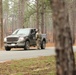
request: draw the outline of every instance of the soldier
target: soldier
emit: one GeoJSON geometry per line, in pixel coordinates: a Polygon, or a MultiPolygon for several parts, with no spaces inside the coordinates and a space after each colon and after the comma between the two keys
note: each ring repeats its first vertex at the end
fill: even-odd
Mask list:
{"type": "Polygon", "coordinates": [[[41,49],[41,35],[39,29],[37,29],[36,32],[36,39],[37,49],[41,49]]]}

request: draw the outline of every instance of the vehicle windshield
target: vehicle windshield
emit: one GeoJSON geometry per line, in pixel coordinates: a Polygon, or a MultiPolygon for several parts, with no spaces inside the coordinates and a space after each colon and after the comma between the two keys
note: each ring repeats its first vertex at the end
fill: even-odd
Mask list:
{"type": "Polygon", "coordinates": [[[24,35],[22,34],[26,35],[29,35],[30,31],[29,29],[18,29],[17,31],[16,29],[13,33],[13,35],[24,35]]]}

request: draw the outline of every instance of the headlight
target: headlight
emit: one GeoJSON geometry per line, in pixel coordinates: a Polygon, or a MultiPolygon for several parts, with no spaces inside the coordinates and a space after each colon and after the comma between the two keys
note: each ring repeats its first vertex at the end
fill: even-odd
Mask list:
{"type": "Polygon", "coordinates": [[[19,42],[24,41],[24,38],[22,37],[20,37],[18,41],[19,42]]]}
{"type": "Polygon", "coordinates": [[[7,42],[7,38],[4,38],[4,42],[7,42]]]}

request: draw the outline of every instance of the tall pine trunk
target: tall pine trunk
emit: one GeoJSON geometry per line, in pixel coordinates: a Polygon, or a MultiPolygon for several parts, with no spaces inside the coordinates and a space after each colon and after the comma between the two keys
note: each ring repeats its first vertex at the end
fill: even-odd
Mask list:
{"type": "Polygon", "coordinates": [[[3,19],[2,6],[2,0],[0,0],[0,48],[4,47],[3,46],[3,19]]]}
{"type": "Polygon", "coordinates": [[[75,62],[73,50],[72,44],[73,46],[72,42],[71,29],[70,30],[69,19],[69,15],[67,9],[66,3],[65,0],[51,0],[51,4],[53,12],[53,24],[54,30],[55,34],[54,32],[55,38],[55,45],[56,49],[55,47],[56,55],[56,63],[57,73],[56,71],[57,75],[75,75],[75,62]]]}
{"type": "Polygon", "coordinates": [[[39,0],[36,0],[37,8],[37,16],[36,14],[37,19],[37,23],[36,28],[39,29],[39,0]]]}
{"type": "Polygon", "coordinates": [[[44,0],[42,0],[42,6],[41,17],[41,33],[44,33],[44,0]]]}
{"type": "Polygon", "coordinates": [[[24,15],[25,3],[26,0],[19,0],[19,9],[18,18],[19,22],[18,20],[19,26],[19,28],[23,28],[24,26],[24,15]]]}

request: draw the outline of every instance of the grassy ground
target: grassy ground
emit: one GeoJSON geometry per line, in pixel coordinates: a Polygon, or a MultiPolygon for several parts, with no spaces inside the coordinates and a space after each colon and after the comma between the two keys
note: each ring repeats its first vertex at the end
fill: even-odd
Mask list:
{"type": "Polygon", "coordinates": [[[55,75],[55,60],[54,56],[50,56],[46,57],[42,57],[29,59],[16,60],[15,62],[15,60],[3,63],[0,63],[0,75],[55,75]]]}

